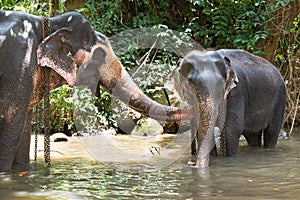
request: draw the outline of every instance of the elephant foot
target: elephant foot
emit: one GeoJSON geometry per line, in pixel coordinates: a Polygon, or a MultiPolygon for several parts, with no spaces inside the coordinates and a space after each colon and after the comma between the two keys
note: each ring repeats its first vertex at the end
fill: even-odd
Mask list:
{"type": "Polygon", "coordinates": [[[202,160],[202,162],[198,160],[196,161],[189,160],[187,164],[189,166],[195,168],[203,169],[208,168],[208,166],[209,162],[207,161],[208,162],[203,162],[202,160]]]}
{"type": "Polygon", "coordinates": [[[208,168],[209,164],[209,156],[205,156],[204,158],[198,158],[196,164],[196,166],[202,169],[204,168],[208,168]]]}
{"type": "Polygon", "coordinates": [[[189,161],[187,163],[188,166],[195,166],[196,165],[197,155],[192,154],[189,158],[189,161]]]}
{"type": "Polygon", "coordinates": [[[196,165],[196,161],[190,160],[187,162],[188,167],[189,166],[195,166],[196,165]]]}
{"type": "Polygon", "coordinates": [[[0,159],[0,172],[7,172],[11,171],[12,165],[12,160],[8,159],[0,159]]]}
{"type": "Polygon", "coordinates": [[[15,171],[19,172],[24,171],[29,171],[30,169],[30,163],[14,163],[12,166],[12,170],[15,171]]]}

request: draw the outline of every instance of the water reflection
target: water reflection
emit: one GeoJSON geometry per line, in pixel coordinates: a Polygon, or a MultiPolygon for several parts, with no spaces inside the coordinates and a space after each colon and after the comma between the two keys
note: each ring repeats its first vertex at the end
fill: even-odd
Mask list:
{"type": "Polygon", "coordinates": [[[11,174],[3,173],[0,174],[0,193],[1,199],[98,199],[240,199],[297,199],[300,192],[300,170],[299,166],[300,156],[300,134],[294,134],[292,140],[281,140],[276,150],[254,149],[245,146],[241,148],[241,155],[237,158],[213,158],[209,169],[201,170],[185,166],[186,158],[164,168],[158,170],[148,165],[127,164],[121,163],[107,163],[75,161],[54,161],[49,169],[41,162],[31,164],[31,170],[26,174],[15,173],[11,174]]]}

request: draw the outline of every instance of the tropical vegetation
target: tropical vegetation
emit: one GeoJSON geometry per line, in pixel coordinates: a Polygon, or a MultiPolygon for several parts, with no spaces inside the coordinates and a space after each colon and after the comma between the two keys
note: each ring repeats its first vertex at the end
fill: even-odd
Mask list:
{"type": "MultiPolygon", "coordinates": [[[[288,101],[284,123],[289,128],[300,122],[300,105],[299,101],[300,95],[300,22],[300,1],[290,0],[181,0],[176,1],[168,0],[130,0],[126,1],[118,0],[51,0],[47,2],[39,0],[25,0],[21,1],[13,0],[1,0],[0,9],[13,10],[20,10],[38,15],[51,16],[69,10],[76,10],[86,16],[96,30],[111,38],[127,30],[149,27],[157,27],[166,29],[156,36],[160,37],[173,35],[166,30],[173,30],[193,39],[204,47],[216,49],[225,48],[232,48],[243,49],[266,58],[277,66],[285,80],[288,93],[287,97],[288,101]]],[[[72,132],[76,131],[75,123],[76,119],[74,113],[94,113],[88,122],[92,123],[101,122],[101,127],[109,127],[114,125],[114,113],[112,107],[113,102],[111,96],[100,88],[101,99],[90,97],[89,91],[82,91],[64,86],[51,92],[50,97],[51,101],[51,128],[53,132],[59,131],[72,132]],[[84,103],[79,103],[78,99],[82,99],[84,103]]],[[[122,52],[119,48],[114,50],[127,70],[145,67],[150,67],[151,71],[144,69],[148,76],[137,76],[133,78],[147,95],[163,103],[168,103],[163,86],[166,76],[170,74],[180,56],[163,48],[157,49],[153,46],[143,49],[136,48],[142,41],[136,38],[135,42],[126,43],[126,51],[122,52]]],[[[118,43],[117,47],[123,46],[118,43]]]]}

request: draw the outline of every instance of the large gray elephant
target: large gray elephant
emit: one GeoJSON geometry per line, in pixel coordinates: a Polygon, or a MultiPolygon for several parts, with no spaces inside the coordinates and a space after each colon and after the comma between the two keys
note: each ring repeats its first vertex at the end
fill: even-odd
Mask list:
{"type": "Polygon", "coordinates": [[[177,68],[180,74],[177,85],[179,93],[184,97],[195,95],[196,100],[199,111],[198,115],[193,121],[192,134],[196,134],[196,138],[192,145],[192,154],[196,154],[196,158],[192,163],[199,167],[203,168],[208,167],[210,152],[214,152],[215,143],[214,136],[214,130],[218,127],[221,132],[221,144],[224,148],[223,153],[227,156],[238,156],[239,139],[242,134],[246,138],[248,145],[257,147],[261,146],[263,137],[263,146],[266,148],[275,148],[282,124],[286,101],[286,91],[284,82],[278,70],[270,63],[264,59],[242,50],[232,50],[226,49],[214,51],[191,51],[182,59],[178,63],[177,68]],[[192,89],[186,89],[189,84],[192,89]],[[197,151],[195,149],[195,141],[197,145],[197,151]],[[186,79],[187,84],[183,84],[186,79]]]}
{"type": "Polygon", "coordinates": [[[78,13],[74,12],[68,12],[49,18],[41,17],[22,12],[0,11],[0,125],[0,171],[9,171],[14,163],[28,163],[30,142],[32,110],[33,106],[45,95],[43,89],[42,83],[44,82],[43,77],[47,77],[49,85],[48,88],[52,89],[62,84],[64,80],[71,85],[77,84],[89,86],[95,91],[98,84],[136,110],[153,118],[166,121],[177,121],[189,116],[188,112],[183,111],[179,108],[164,106],[157,103],[145,96],[132,80],[114,53],[108,40],[105,36],[93,30],[88,20],[78,13]]]}

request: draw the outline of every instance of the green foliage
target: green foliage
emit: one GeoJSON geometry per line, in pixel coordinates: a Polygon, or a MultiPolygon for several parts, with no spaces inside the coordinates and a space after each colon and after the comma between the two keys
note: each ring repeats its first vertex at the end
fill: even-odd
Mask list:
{"type": "Polygon", "coordinates": [[[33,2],[34,1],[28,0],[21,1],[15,0],[2,0],[0,3],[0,8],[3,10],[10,10],[21,11],[30,13],[38,15],[42,15],[47,16],[48,14],[48,8],[50,4],[47,2],[43,1],[39,1],[37,0],[33,2]]]}
{"type": "Polygon", "coordinates": [[[112,115],[111,106],[111,95],[107,92],[104,90],[100,88],[99,90],[100,94],[100,97],[95,99],[95,105],[98,109],[98,111],[101,116],[98,117],[105,118],[106,122],[105,121],[105,126],[110,126],[114,123],[112,115]]]}
{"type": "Polygon", "coordinates": [[[73,92],[73,88],[70,87],[66,85],[51,91],[50,94],[50,108],[51,114],[50,119],[51,123],[50,128],[51,132],[61,132],[70,133],[75,132],[76,129],[75,124],[73,120],[73,101],[74,101],[72,97],[73,92]]]}
{"type": "MultiPolygon", "coordinates": [[[[118,0],[86,0],[86,7],[77,9],[86,15],[95,29],[109,37],[113,36],[127,30],[144,27],[165,27],[179,32],[194,39],[205,48],[235,48],[247,50],[255,54],[264,55],[261,51],[254,48],[259,41],[267,38],[272,32],[267,23],[276,19],[273,11],[288,4],[291,0],[278,0],[274,1],[258,0],[180,0],[176,1],[166,0],[130,0],[126,1],[118,0]]],[[[173,44],[163,42],[175,35],[167,31],[157,32],[153,48],[140,49],[141,43],[146,42],[144,38],[150,33],[145,32],[143,38],[136,37],[135,32],[131,33],[135,40],[129,41],[122,40],[116,41],[112,39],[112,46],[125,68],[131,72],[134,80],[147,95],[162,103],[166,103],[163,99],[162,87],[165,78],[173,69],[178,59],[178,55],[183,56],[178,52],[173,52],[169,49],[177,49],[181,39],[175,40],[173,44]],[[165,47],[157,49],[158,46],[165,47]]],[[[52,117],[51,127],[53,131],[75,131],[75,124],[83,124],[88,123],[109,126],[115,122],[111,109],[112,100],[110,94],[100,89],[100,100],[90,96],[90,92],[83,90],[76,91],[69,87],[65,86],[50,92],[52,117]],[[93,113],[93,116],[75,120],[76,116],[88,116],[88,113],[93,113]]],[[[39,15],[49,16],[66,10],[66,0],[59,0],[57,5],[52,5],[44,1],[37,0],[33,1],[4,0],[0,1],[0,9],[11,10],[20,10],[39,15]]],[[[277,60],[280,65],[292,65],[291,57],[296,54],[290,53],[299,49],[298,35],[294,41],[289,35],[280,42],[285,47],[277,52],[277,60]]],[[[292,28],[294,34],[298,31],[299,24],[296,19],[292,28]]],[[[291,71],[287,68],[284,72],[300,77],[296,70],[291,71]]]]}
{"type": "Polygon", "coordinates": [[[102,33],[106,35],[110,35],[122,30],[120,24],[119,17],[117,13],[121,13],[122,12],[121,5],[122,0],[102,1],[98,2],[98,1],[91,0],[87,0],[86,6],[87,6],[89,13],[90,11],[89,18],[94,28],[102,33]]]}
{"type": "Polygon", "coordinates": [[[72,96],[74,112],[73,115],[73,119],[75,122],[76,127],[77,131],[83,131],[87,132],[92,133],[94,129],[98,129],[100,127],[107,127],[108,123],[105,117],[101,115],[98,109],[95,105],[95,101],[98,99],[92,93],[89,89],[85,88],[80,88],[74,87],[73,90],[73,96],[72,96]]]}
{"type": "Polygon", "coordinates": [[[290,1],[280,1],[275,6],[271,3],[267,1],[258,1],[242,0],[234,1],[230,0],[214,1],[193,0],[190,9],[192,14],[189,18],[189,22],[185,27],[191,29],[193,37],[195,37],[204,47],[223,48],[232,48],[243,49],[262,56],[263,52],[255,49],[255,46],[258,41],[262,39],[266,39],[271,32],[268,27],[267,22],[273,18],[272,11],[276,8],[285,4],[290,1]]]}
{"type": "MultiPolygon", "coordinates": [[[[63,132],[69,135],[75,132],[81,132],[83,131],[92,132],[100,127],[103,128],[108,128],[110,122],[106,118],[109,112],[99,110],[97,105],[101,108],[105,107],[109,109],[103,104],[108,101],[99,101],[98,98],[93,95],[89,89],[85,88],[75,87],[71,87],[67,85],[63,85],[63,86],[53,90],[50,93],[50,129],[51,133],[59,132],[63,132]]],[[[35,117],[32,124],[36,123],[35,117]]],[[[105,95],[102,96],[106,99],[105,95]]],[[[43,100],[41,103],[43,104],[43,100]]]]}
{"type": "Polygon", "coordinates": [[[10,10],[27,12],[35,15],[50,16],[60,13],[61,13],[67,10],[65,6],[65,4],[67,0],[57,0],[57,4],[53,3],[50,3],[50,1],[40,0],[21,0],[23,1],[17,0],[3,0],[1,1],[0,2],[0,9],[5,10],[10,10]]]}
{"type": "MultiPolygon", "coordinates": [[[[267,22],[273,19],[272,12],[279,7],[287,5],[291,0],[278,0],[273,4],[268,1],[260,0],[220,0],[216,1],[204,0],[180,0],[176,2],[168,0],[158,0],[154,1],[142,0],[130,1],[112,0],[97,1],[91,0],[87,0],[88,16],[95,28],[99,31],[109,36],[119,33],[125,30],[143,27],[151,27],[155,25],[163,24],[171,29],[186,33],[206,48],[236,48],[246,50],[262,56],[262,51],[255,49],[257,42],[268,37],[272,30],[269,29],[267,22]]],[[[136,65],[136,62],[145,52],[141,51],[139,53],[131,52],[131,55],[122,55],[121,59],[125,64],[136,65]],[[129,62],[127,59],[134,60],[129,62]]]]}
{"type": "Polygon", "coordinates": [[[264,39],[271,33],[268,27],[267,22],[273,18],[272,11],[281,6],[285,6],[291,0],[280,0],[273,4],[267,1],[258,0],[254,1],[246,0],[240,0],[236,1],[228,0],[209,1],[207,0],[182,0],[175,2],[167,0],[150,1],[146,0],[126,1],[117,0],[96,2],[92,0],[87,0],[87,6],[90,11],[89,17],[96,29],[109,36],[120,32],[127,29],[132,29],[142,27],[151,27],[154,25],[163,24],[172,29],[183,32],[189,32],[189,35],[197,40],[202,45],[206,48],[235,48],[244,49],[259,54],[264,53],[255,50],[255,45],[259,40],[264,39]]]}

